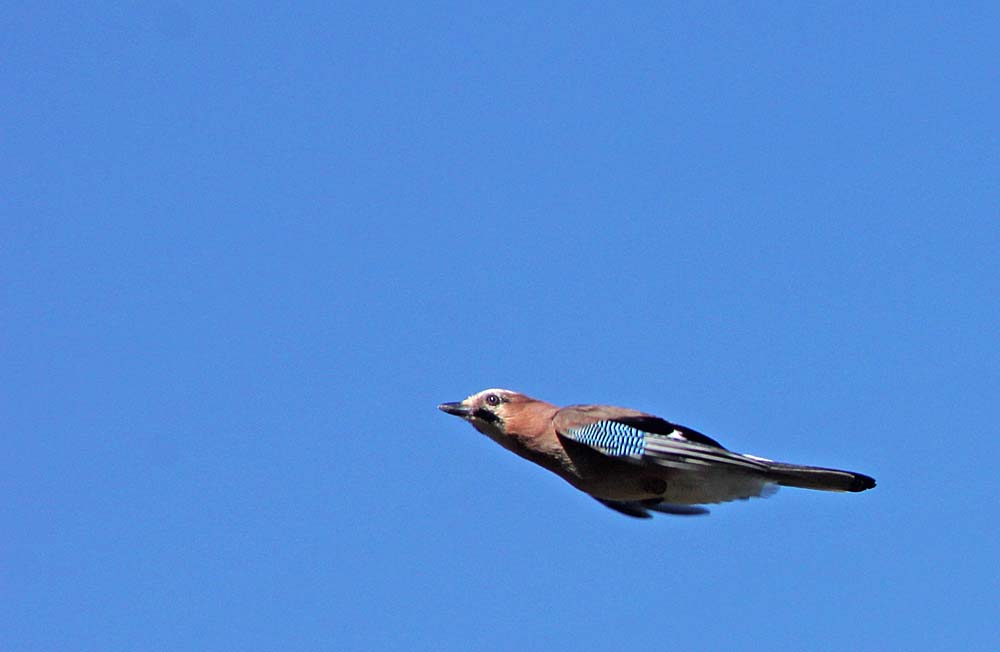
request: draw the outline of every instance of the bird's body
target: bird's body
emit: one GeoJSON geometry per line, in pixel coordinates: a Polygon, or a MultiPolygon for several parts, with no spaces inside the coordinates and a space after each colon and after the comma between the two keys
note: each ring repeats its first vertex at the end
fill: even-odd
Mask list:
{"type": "Polygon", "coordinates": [[[841,470],[785,464],[763,458],[731,452],[706,435],[637,410],[605,405],[574,405],[562,408],[509,390],[488,389],[471,396],[461,402],[442,404],[439,409],[468,420],[475,428],[509,450],[563,477],[569,483],[611,508],[631,516],[648,517],[648,510],[682,514],[706,513],[699,505],[767,495],[778,485],[833,491],[862,491],[876,485],[867,475],[841,470]]]}

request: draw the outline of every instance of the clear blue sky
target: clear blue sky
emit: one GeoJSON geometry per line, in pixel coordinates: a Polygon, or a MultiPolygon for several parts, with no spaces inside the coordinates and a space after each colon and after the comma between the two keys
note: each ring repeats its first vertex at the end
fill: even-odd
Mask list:
{"type": "Polygon", "coordinates": [[[916,3],[894,12],[865,3],[673,4],[383,4],[160,3],[147,7],[53,3],[9,5],[2,20],[0,250],[3,444],[0,448],[0,647],[7,652],[109,651],[518,650],[996,650],[1000,637],[998,411],[1000,404],[1000,11],[995,4],[916,3]],[[738,451],[871,473],[880,486],[857,496],[784,489],[772,498],[719,506],[706,518],[636,521],[615,514],[434,408],[489,386],[510,387],[557,403],[600,402],[637,407],[701,430],[738,451]]]}

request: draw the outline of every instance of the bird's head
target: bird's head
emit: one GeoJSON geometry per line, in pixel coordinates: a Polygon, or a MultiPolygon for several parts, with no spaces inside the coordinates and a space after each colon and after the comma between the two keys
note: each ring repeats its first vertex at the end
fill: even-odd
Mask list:
{"type": "Polygon", "coordinates": [[[447,413],[467,420],[479,431],[489,435],[506,434],[506,425],[510,417],[524,404],[535,400],[520,393],[504,389],[493,388],[484,390],[472,395],[460,402],[443,403],[437,407],[447,413]]]}
{"type": "Polygon", "coordinates": [[[505,448],[549,468],[563,453],[553,426],[553,419],[560,408],[554,405],[511,390],[493,388],[481,391],[459,402],[444,403],[438,406],[440,410],[468,421],[474,428],[505,448]]]}

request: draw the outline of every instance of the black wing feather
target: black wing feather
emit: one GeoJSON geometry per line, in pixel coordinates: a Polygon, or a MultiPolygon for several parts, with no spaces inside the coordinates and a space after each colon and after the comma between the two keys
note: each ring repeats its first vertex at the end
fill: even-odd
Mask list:
{"type": "Polygon", "coordinates": [[[634,417],[620,417],[609,420],[650,433],[667,436],[678,433],[686,439],[693,442],[716,447],[726,450],[719,442],[695,430],[669,422],[661,418],[652,416],[636,416],[634,417]]]}

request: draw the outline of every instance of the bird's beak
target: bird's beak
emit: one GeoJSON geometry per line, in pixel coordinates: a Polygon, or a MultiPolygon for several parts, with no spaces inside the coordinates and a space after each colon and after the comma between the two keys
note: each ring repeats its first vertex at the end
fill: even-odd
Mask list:
{"type": "Polygon", "coordinates": [[[446,413],[463,418],[469,418],[472,414],[472,410],[461,402],[447,402],[439,405],[437,408],[446,413]]]}

